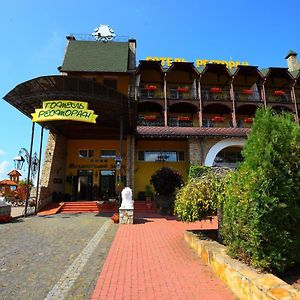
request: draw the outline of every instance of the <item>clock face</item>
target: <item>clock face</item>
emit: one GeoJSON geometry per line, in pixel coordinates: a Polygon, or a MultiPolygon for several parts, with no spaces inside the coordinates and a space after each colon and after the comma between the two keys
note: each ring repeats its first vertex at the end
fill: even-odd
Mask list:
{"type": "Polygon", "coordinates": [[[110,41],[115,37],[114,30],[109,27],[109,25],[102,25],[102,24],[97,28],[96,28],[92,34],[97,41],[101,41],[105,42],[110,41]]]}

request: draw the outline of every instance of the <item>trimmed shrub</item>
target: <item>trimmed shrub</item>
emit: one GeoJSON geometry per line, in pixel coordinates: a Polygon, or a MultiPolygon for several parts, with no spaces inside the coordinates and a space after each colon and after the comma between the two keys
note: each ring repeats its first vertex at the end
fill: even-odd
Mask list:
{"type": "Polygon", "coordinates": [[[154,173],[151,177],[150,182],[154,187],[155,191],[157,195],[170,196],[174,194],[176,188],[180,187],[183,183],[183,180],[181,175],[175,170],[171,168],[165,167],[164,167],[154,173]]]}
{"type": "Polygon", "coordinates": [[[200,178],[204,175],[210,172],[211,168],[211,167],[199,165],[191,165],[189,169],[189,173],[188,178],[190,180],[196,178],[200,178]]]}
{"type": "MultiPolygon", "coordinates": [[[[206,218],[208,216],[214,215],[217,213],[217,209],[219,205],[219,201],[223,198],[225,184],[227,180],[228,176],[223,176],[229,171],[227,170],[216,174],[216,168],[207,167],[198,169],[205,169],[201,176],[197,173],[201,178],[193,178],[184,186],[179,190],[176,196],[175,205],[175,213],[184,221],[188,222],[192,222],[206,218]]],[[[193,167],[194,170],[198,168],[193,167]]]]}
{"type": "Polygon", "coordinates": [[[245,159],[231,179],[225,191],[225,199],[223,209],[223,223],[222,234],[225,242],[228,246],[230,254],[243,260],[256,267],[270,271],[281,272],[288,267],[300,262],[300,229],[300,126],[294,122],[291,115],[287,114],[274,115],[271,109],[257,111],[251,133],[242,152],[245,159]]]}

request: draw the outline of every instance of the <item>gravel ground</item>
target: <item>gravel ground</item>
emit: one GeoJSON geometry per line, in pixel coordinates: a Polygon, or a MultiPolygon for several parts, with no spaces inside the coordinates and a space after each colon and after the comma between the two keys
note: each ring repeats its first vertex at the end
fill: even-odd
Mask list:
{"type": "MultiPolygon", "coordinates": [[[[0,299],[10,299],[14,300],[21,299],[44,299],[49,292],[69,267],[108,218],[98,216],[94,214],[78,214],[72,215],[62,214],[45,217],[39,217],[35,216],[26,218],[17,219],[10,223],[0,225],[0,299]]],[[[89,258],[87,263],[67,295],[66,299],[90,299],[103,264],[117,229],[118,225],[112,224],[92,254],[89,258]]]]}

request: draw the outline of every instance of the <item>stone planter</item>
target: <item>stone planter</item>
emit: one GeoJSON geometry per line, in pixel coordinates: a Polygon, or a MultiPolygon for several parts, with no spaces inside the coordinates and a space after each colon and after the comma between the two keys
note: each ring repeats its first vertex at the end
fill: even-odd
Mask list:
{"type": "Polygon", "coordinates": [[[221,280],[225,282],[235,295],[240,299],[250,300],[254,299],[273,300],[293,300],[300,299],[300,292],[295,289],[282,280],[271,274],[265,273],[261,273],[237,260],[233,259],[226,254],[226,247],[210,239],[206,236],[200,236],[191,231],[186,231],[184,238],[191,248],[195,250],[200,258],[211,267],[214,272],[221,280]]]}

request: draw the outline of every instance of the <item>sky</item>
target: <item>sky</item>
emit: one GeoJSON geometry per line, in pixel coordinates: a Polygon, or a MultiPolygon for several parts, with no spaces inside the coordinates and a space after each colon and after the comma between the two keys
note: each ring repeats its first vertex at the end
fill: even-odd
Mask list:
{"type": "MultiPolygon", "coordinates": [[[[211,59],[241,61],[248,61],[250,65],[256,65],[260,68],[271,67],[286,67],[285,57],[290,49],[300,53],[299,24],[300,0],[254,0],[250,1],[236,0],[196,0],[176,1],[164,0],[126,1],[122,0],[114,1],[88,0],[84,1],[56,0],[47,1],[33,0],[11,0],[7,1],[1,0],[0,17],[0,65],[2,72],[0,84],[0,179],[7,178],[7,173],[14,168],[13,159],[21,148],[30,149],[31,120],[2,99],[9,91],[22,82],[44,75],[59,74],[56,68],[62,64],[66,43],[66,36],[72,33],[81,33],[90,34],[101,24],[108,24],[115,32],[116,36],[124,36],[137,39],[137,60],[144,59],[148,56],[167,57],[179,57],[193,62],[197,59],[211,59]]],[[[36,126],[36,136],[33,150],[38,152],[40,128],[36,126]]],[[[44,151],[47,135],[44,139],[44,151]]],[[[23,179],[27,175],[23,171],[23,179]]]]}

